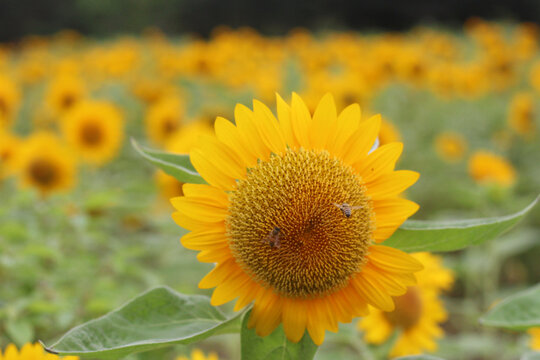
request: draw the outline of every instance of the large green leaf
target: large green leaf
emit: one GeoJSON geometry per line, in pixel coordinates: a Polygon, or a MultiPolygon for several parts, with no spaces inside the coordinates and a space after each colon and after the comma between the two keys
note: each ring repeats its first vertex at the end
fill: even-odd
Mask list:
{"type": "Polygon", "coordinates": [[[512,228],[517,223],[535,206],[539,198],[536,198],[534,201],[522,210],[510,215],[497,217],[443,222],[437,221],[415,221],[411,220],[404,223],[388,240],[384,242],[384,245],[400,249],[408,252],[429,251],[437,252],[458,250],[470,246],[480,244],[488,240],[493,239],[512,228]]]}
{"type": "Polygon", "coordinates": [[[524,291],[512,295],[495,306],[484,316],[479,320],[482,324],[490,326],[499,327],[515,330],[524,330],[533,327],[540,327],[540,283],[524,291]]]}
{"type": "Polygon", "coordinates": [[[311,339],[307,331],[298,343],[291,343],[286,337],[281,324],[272,334],[263,338],[257,335],[254,329],[247,329],[247,324],[251,311],[244,316],[241,333],[241,352],[243,360],[309,360],[313,358],[318,348],[311,339]]]}
{"type": "Polygon", "coordinates": [[[241,313],[237,314],[229,319],[215,307],[210,304],[209,298],[204,296],[180,294],[167,287],[158,287],[140,295],[118,309],[100,318],[90,321],[71,330],[67,333],[56,343],[45,350],[62,355],[78,355],[82,357],[118,359],[131,353],[150,350],[174,344],[187,344],[201,340],[217,334],[239,332],[241,313]]]}
{"type": "Polygon", "coordinates": [[[137,143],[134,139],[131,139],[132,146],[140,155],[155,165],[168,174],[174,177],[180,182],[187,183],[206,184],[205,180],[200,176],[191,163],[189,155],[185,154],[177,154],[144,148],[137,143]]]}

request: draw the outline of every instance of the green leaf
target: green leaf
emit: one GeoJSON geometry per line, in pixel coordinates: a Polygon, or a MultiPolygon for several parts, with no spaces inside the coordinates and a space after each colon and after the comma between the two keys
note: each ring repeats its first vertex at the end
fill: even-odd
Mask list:
{"type": "Polygon", "coordinates": [[[484,325],[509,329],[514,330],[524,330],[533,327],[540,327],[540,283],[530,288],[515,294],[507,298],[495,306],[485,315],[479,321],[484,325]]]}
{"type": "Polygon", "coordinates": [[[243,360],[308,360],[313,358],[318,348],[311,339],[307,331],[301,340],[297,343],[290,342],[286,337],[281,324],[272,334],[263,338],[257,335],[254,329],[248,329],[247,324],[251,311],[244,316],[241,333],[241,356],[243,360]]]}
{"type": "Polygon", "coordinates": [[[183,183],[187,183],[206,184],[206,181],[200,176],[191,163],[189,155],[185,154],[176,154],[155,150],[148,149],[141,146],[133,139],[131,139],[132,146],[140,155],[158,167],[166,173],[174,177],[179,181],[183,183]]]}
{"type": "Polygon", "coordinates": [[[410,356],[405,356],[396,358],[393,360],[445,360],[439,357],[428,355],[412,355],[410,356]]]}
{"type": "Polygon", "coordinates": [[[100,318],[90,321],[71,330],[67,333],[55,344],[45,350],[60,355],[76,355],[84,357],[116,359],[135,352],[145,351],[175,344],[188,344],[202,340],[213,335],[239,332],[242,311],[229,319],[215,307],[210,304],[209,298],[197,295],[185,295],[178,293],[167,287],[158,287],[143,293],[118,309],[100,318]]]}
{"type": "Polygon", "coordinates": [[[497,237],[510,229],[520,221],[536,204],[540,197],[537,197],[532,203],[520,211],[510,215],[498,217],[464,220],[442,222],[438,221],[417,221],[411,220],[404,223],[388,240],[383,243],[384,245],[400,249],[407,252],[429,251],[438,252],[459,250],[472,245],[477,245],[497,237]]]}

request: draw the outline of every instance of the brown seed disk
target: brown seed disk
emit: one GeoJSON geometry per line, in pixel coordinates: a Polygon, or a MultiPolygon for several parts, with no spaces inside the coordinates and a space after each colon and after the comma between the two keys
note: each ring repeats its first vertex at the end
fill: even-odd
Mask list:
{"type": "Polygon", "coordinates": [[[238,182],[238,188],[230,194],[229,216],[226,221],[231,250],[237,261],[244,270],[265,286],[271,287],[278,293],[291,298],[312,298],[326,295],[344,287],[352,276],[360,270],[366,259],[367,250],[371,242],[374,228],[372,206],[360,176],[354,173],[353,169],[324,151],[288,150],[283,154],[272,156],[269,161],[260,163],[249,171],[247,178],[238,182]],[[266,240],[276,227],[280,229],[279,247],[271,246],[266,240]],[[349,218],[336,205],[346,203],[356,207],[349,218]]]}

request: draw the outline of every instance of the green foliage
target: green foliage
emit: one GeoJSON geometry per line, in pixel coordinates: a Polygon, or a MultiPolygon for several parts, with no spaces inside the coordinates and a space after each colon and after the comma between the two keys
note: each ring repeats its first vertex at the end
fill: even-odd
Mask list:
{"type": "Polygon", "coordinates": [[[215,307],[211,306],[208,297],[196,295],[186,295],[180,294],[166,287],[158,287],[140,295],[120,308],[100,318],[74,328],[66,334],[56,343],[46,350],[63,355],[77,355],[82,357],[121,358],[131,353],[151,350],[175,344],[188,344],[202,340],[212,335],[237,332],[240,324],[241,312],[229,319],[215,307]]]}
{"type": "Polygon", "coordinates": [[[174,177],[179,181],[185,183],[189,183],[206,184],[205,180],[199,175],[191,163],[188,154],[176,154],[160,151],[147,149],[142,147],[132,138],[132,146],[141,156],[168,174],[174,177]]]}
{"type": "Polygon", "coordinates": [[[511,215],[481,219],[477,219],[453,221],[416,221],[410,220],[404,223],[396,232],[393,236],[383,244],[410,252],[427,251],[438,252],[459,250],[469,246],[478,245],[486,241],[493,239],[507,231],[517,224],[536,204],[539,198],[537,197],[533,202],[523,209],[511,215]]]}
{"type": "Polygon", "coordinates": [[[485,325],[515,330],[524,330],[533,327],[540,327],[540,284],[537,285],[524,291],[514,294],[498,304],[479,320],[485,325]]]}
{"type": "Polygon", "coordinates": [[[254,329],[248,329],[247,324],[251,312],[247,312],[244,318],[241,331],[241,349],[242,359],[247,360],[293,360],[297,359],[308,360],[313,359],[317,350],[317,346],[312,341],[307,331],[298,343],[291,343],[286,337],[281,324],[274,332],[268,336],[263,338],[257,335],[254,329]]]}

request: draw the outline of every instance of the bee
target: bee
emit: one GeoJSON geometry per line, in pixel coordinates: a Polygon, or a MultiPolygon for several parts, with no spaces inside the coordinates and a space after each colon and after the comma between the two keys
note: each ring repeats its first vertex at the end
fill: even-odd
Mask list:
{"type": "Polygon", "coordinates": [[[352,206],[347,203],[337,204],[339,203],[334,203],[335,206],[338,207],[347,218],[351,217],[352,213],[352,210],[360,209],[364,207],[362,206],[352,206]]]}
{"type": "Polygon", "coordinates": [[[281,244],[282,233],[280,228],[278,227],[274,227],[269,233],[262,241],[269,244],[271,248],[279,248],[281,244]]]}

